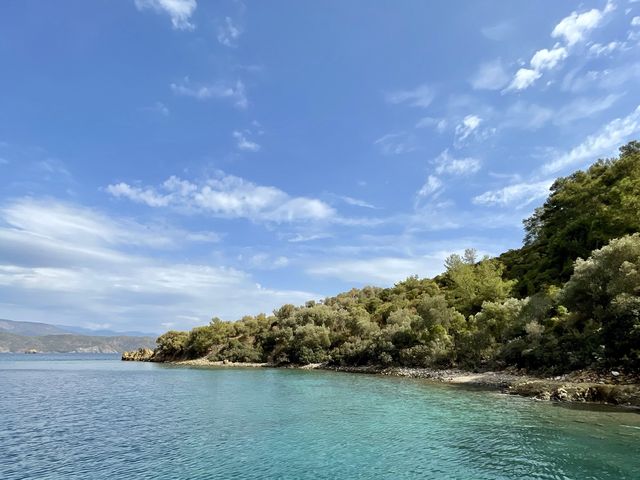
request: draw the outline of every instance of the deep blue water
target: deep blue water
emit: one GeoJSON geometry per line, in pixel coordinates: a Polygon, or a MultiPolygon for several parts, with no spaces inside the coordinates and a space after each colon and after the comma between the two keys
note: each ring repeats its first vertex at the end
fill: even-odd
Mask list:
{"type": "Polygon", "coordinates": [[[393,479],[416,478],[451,479],[640,479],[640,414],[618,409],[582,409],[416,380],[328,372],[267,369],[194,369],[144,363],[120,362],[117,357],[106,355],[21,355],[0,354],[0,479],[249,479],[268,478],[291,479],[393,479]]]}

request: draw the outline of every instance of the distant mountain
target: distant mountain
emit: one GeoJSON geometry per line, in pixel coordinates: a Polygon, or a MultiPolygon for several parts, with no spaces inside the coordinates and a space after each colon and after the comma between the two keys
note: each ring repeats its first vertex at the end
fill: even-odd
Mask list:
{"type": "Polygon", "coordinates": [[[155,348],[155,337],[141,337],[119,336],[112,337],[102,336],[91,336],[70,334],[35,336],[26,336],[0,332],[0,353],[35,351],[45,353],[120,353],[125,351],[134,350],[142,347],[155,348]]]}
{"type": "Polygon", "coordinates": [[[8,333],[17,335],[28,336],[57,335],[71,333],[69,331],[57,326],[44,323],[34,322],[29,322],[13,321],[4,319],[0,319],[0,332],[8,333]]]}
{"type": "Polygon", "coordinates": [[[155,335],[145,335],[134,331],[130,336],[122,333],[103,330],[96,332],[78,327],[70,327],[34,322],[23,322],[0,319],[0,352],[22,352],[34,350],[38,352],[57,353],[82,352],[87,353],[118,353],[143,347],[155,348],[155,335]],[[84,332],[91,333],[90,335],[83,334],[84,332]]]}
{"type": "Polygon", "coordinates": [[[160,335],[152,332],[128,331],[118,331],[106,329],[93,330],[86,328],[73,326],[59,325],[54,326],[58,328],[64,330],[68,333],[72,333],[84,335],[99,336],[123,336],[144,337],[156,337],[160,335]]]}
{"type": "Polygon", "coordinates": [[[38,322],[12,321],[13,320],[0,319],[0,332],[10,333],[18,335],[29,336],[57,335],[62,334],[74,334],[94,336],[123,336],[146,337],[157,337],[158,333],[154,333],[135,331],[118,331],[106,329],[94,330],[81,327],[49,324],[38,322]]]}

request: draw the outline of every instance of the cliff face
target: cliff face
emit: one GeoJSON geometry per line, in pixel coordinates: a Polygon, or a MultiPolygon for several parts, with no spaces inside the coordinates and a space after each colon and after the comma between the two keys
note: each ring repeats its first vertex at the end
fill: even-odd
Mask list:
{"type": "Polygon", "coordinates": [[[151,361],[154,354],[153,350],[149,348],[140,348],[137,350],[131,351],[127,351],[123,352],[122,357],[122,361],[151,361]]]}

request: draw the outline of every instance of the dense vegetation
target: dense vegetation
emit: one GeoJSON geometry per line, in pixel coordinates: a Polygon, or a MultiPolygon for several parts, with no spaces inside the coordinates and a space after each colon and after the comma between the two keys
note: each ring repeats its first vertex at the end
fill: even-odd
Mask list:
{"type": "Polygon", "coordinates": [[[640,368],[640,233],[640,143],[633,142],[621,148],[620,158],[596,162],[589,170],[556,180],[546,203],[525,221],[525,245],[496,259],[477,259],[474,251],[468,250],[463,256],[453,255],[446,261],[446,271],[434,279],[409,278],[390,288],[365,287],[302,306],[284,305],[270,315],[247,316],[234,323],[217,320],[188,332],[169,331],[157,339],[156,359],[208,357],[213,360],[299,364],[326,362],[336,365],[396,365],[422,367],[500,368],[510,366],[556,373],[588,367],[640,368]]]}

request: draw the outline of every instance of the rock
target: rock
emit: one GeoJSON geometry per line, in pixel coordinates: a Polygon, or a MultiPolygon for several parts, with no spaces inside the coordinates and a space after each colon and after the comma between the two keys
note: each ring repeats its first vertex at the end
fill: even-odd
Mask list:
{"type": "Polygon", "coordinates": [[[620,372],[618,371],[611,371],[611,375],[615,377],[618,377],[620,374],[620,372]]]}
{"type": "Polygon", "coordinates": [[[123,352],[122,357],[122,361],[150,361],[153,356],[154,351],[148,348],[141,348],[134,351],[123,352]]]}
{"type": "Polygon", "coordinates": [[[556,400],[562,401],[566,401],[571,400],[567,391],[564,387],[560,387],[554,391],[552,398],[556,400]]]}

